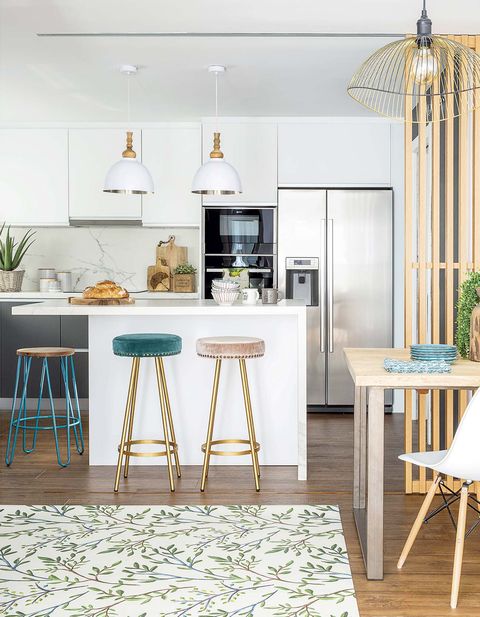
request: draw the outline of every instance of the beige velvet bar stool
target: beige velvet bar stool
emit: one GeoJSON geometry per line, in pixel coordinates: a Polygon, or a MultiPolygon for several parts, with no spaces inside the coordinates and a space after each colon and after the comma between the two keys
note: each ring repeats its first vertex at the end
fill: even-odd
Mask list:
{"type": "Polygon", "coordinates": [[[262,339],[250,337],[230,336],[223,337],[211,337],[198,339],[196,347],[197,353],[200,357],[211,358],[215,359],[215,369],[206,442],[200,447],[204,453],[204,459],[201,483],[201,491],[204,491],[209,468],[210,456],[228,456],[251,455],[252,459],[253,472],[256,490],[260,490],[259,478],[260,472],[258,453],[260,446],[256,439],[252,408],[245,359],[263,357],[265,350],[265,344],[262,339]],[[222,360],[238,360],[240,369],[248,433],[249,439],[229,439],[213,440],[214,425],[222,360]],[[249,445],[248,449],[237,451],[213,450],[212,446],[232,443],[249,445]]]}

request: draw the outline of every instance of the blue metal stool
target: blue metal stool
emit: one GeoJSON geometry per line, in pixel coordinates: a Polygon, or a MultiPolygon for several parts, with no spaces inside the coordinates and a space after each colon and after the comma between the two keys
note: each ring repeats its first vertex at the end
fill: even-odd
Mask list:
{"type": "Polygon", "coordinates": [[[13,461],[19,429],[22,429],[22,446],[25,453],[34,452],[36,445],[38,430],[49,430],[53,431],[58,464],[62,467],[68,466],[70,462],[70,430],[73,429],[77,452],[81,455],[84,451],[84,443],[78,395],[73,358],[75,350],[70,348],[50,347],[43,348],[28,348],[18,349],[16,353],[18,357],[15,387],[5,461],[8,467],[13,461]],[[63,382],[65,389],[66,409],[65,414],[59,415],[55,413],[48,363],[48,358],[59,358],[63,382]],[[42,358],[42,367],[36,415],[27,416],[27,390],[32,358],[42,358]],[[58,436],[58,429],[66,429],[67,444],[66,448],[67,453],[65,462],[61,457],[58,436]],[[45,381],[46,381],[50,403],[50,414],[42,414],[40,409],[45,381]],[[22,393],[18,410],[16,412],[16,403],[22,371],[23,375],[22,393]],[[27,448],[26,437],[26,430],[33,430],[33,435],[31,447],[27,448]],[[76,408],[74,412],[69,383],[72,385],[76,408]],[[40,423],[44,420],[52,421],[46,426],[40,423]],[[58,425],[57,421],[64,422],[58,425]]]}
{"type": "Polygon", "coordinates": [[[175,462],[177,477],[181,477],[180,465],[166,378],[162,357],[180,354],[182,347],[182,339],[178,335],[158,333],[134,333],[117,336],[113,339],[112,346],[114,355],[133,358],[124,419],[120,443],[118,449],[118,460],[113,492],[118,492],[123,461],[125,456],[124,478],[128,478],[130,456],[145,457],[166,456],[167,461],[170,489],[173,493],[175,489],[173,473],[172,454],[175,462]],[[164,439],[132,439],[140,359],[152,356],[155,360],[157,383],[159,393],[164,439]],[[142,444],[160,444],[165,446],[165,450],[153,452],[143,452],[133,451],[131,447],[142,444]]]}

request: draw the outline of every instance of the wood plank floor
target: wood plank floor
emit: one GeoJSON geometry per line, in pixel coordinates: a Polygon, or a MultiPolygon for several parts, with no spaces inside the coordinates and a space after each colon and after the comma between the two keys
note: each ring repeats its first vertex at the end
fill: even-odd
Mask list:
{"type": "MultiPolygon", "coordinates": [[[[458,609],[454,611],[449,608],[449,599],[454,543],[454,531],[445,512],[423,528],[410,556],[401,572],[396,570],[396,561],[422,500],[420,496],[403,495],[403,467],[396,457],[402,449],[403,416],[398,414],[386,417],[385,579],[381,581],[366,581],[351,510],[353,416],[349,415],[309,415],[309,478],[307,482],[297,482],[295,469],[291,467],[262,467],[261,493],[255,492],[249,467],[212,467],[205,495],[199,492],[200,467],[185,467],[175,494],[170,494],[165,468],[150,467],[134,468],[116,496],[112,491],[114,469],[110,467],[88,467],[88,457],[74,454],[70,468],[60,469],[55,462],[50,434],[40,435],[37,452],[27,456],[19,450],[11,468],[0,465],[0,504],[101,504],[108,503],[148,505],[159,504],[340,504],[361,617],[439,617],[454,615],[461,617],[480,617],[480,534],[474,534],[467,539],[458,609]]],[[[7,413],[0,415],[0,444],[3,458],[6,440],[7,413]]]]}

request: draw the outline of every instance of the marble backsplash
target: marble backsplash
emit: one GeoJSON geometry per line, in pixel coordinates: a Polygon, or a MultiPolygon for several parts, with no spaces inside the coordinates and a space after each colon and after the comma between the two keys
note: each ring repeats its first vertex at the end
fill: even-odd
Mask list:
{"type": "MultiPolygon", "coordinates": [[[[81,291],[87,286],[104,279],[111,279],[133,292],[146,290],[147,266],[155,264],[155,250],[159,240],[166,240],[173,234],[177,245],[188,247],[188,260],[198,269],[200,255],[199,240],[199,229],[189,228],[151,228],[118,226],[118,227],[91,226],[91,227],[47,227],[36,228],[35,242],[29,250],[21,265],[25,271],[22,291],[36,291],[39,287],[37,269],[45,267],[71,271],[74,285],[74,291],[81,291]]],[[[15,227],[10,232],[19,240],[27,228],[15,227]]]]}

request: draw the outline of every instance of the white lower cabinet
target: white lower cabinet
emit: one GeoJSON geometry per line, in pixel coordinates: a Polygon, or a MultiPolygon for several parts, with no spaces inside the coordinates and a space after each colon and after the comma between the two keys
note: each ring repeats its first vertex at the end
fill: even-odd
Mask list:
{"type": "Polygon", "coordinates": [[[0,224],[4,222],[13,225],[40,226],[55,225],[68,225],[68,131],[64,129],[12,129],[0,129],[1,149],[0,147],[0,224]]]}
{"type": "Polygon", "coordinates": [[[143,225],[188,226],[199,226],[201,217],[201,197],[191,192],[192,180],[201,163],[201,129],[200,125],[184,127],[172,125],[167,127],[142,129],[142,160],[152,175],[155,187],[154,195],[143,195],[143,225]]]}
{"type": "Polygon", "coordinates": [[[278,185],[306,186],[310,185],[323,186],[389,186],[391,182],[390,145],[390,124],[376,121],[344,119],[340,119],[312,122],[281,122],[278,129],[278,185]]]}
{"type": "MultiPolygon", "coordinates": [[[[103,192],[104,181],[107,172],[114,163],[121,159],[121,154],[125,148],[126,130],[109,128],[69,129],[69,215],[71,220],[140,220],[142,213],[141,195],[126,195],[103,192]]],[[[141,158],[142,147],[141,138],[141,129],[133,132],[133,148],[137,154],[137,158],[141,158]]]]}

